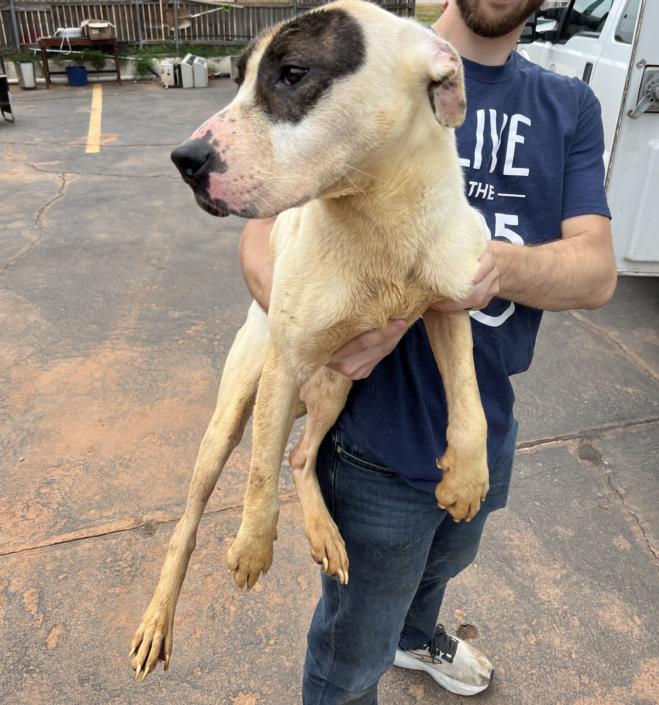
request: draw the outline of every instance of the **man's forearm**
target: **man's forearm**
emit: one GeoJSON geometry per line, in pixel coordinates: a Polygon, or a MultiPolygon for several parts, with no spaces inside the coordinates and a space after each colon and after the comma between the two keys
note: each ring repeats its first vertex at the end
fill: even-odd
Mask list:
{"type": "Polygon", "coordinates": [[[614,293],[616,280],[615,261],[611,250],[599,233],[585,233],[576,237],[558,240],[544,245],[520,247],[500,242],[493,243],[499,274],[499,297],[529,306],[545,310],[556,311],[575,309],[594,309],[603,306],[614,293]]]}
{"type": "Polygon", "coordinates": [[[273,263],[270,255],[269,238],[276,218],[248,221],[242,233],[239,250],[242,269],[247,286],[254,298],[264,310],[268,311],[272,280],[273,263]]]}

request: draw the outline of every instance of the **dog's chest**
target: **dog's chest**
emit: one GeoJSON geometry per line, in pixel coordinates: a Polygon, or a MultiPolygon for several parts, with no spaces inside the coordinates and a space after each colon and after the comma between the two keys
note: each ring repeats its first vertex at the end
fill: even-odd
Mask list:
{"type": "Polygon", "coordinates": [[[270,315],[270,327],[273,339],[297,361],[309,364],[327,359],[338,347],[363,332],[384,327],[392,320],[403,319],[411,323],[423,313],[434,298],[423,274],[425,258],[418,241],[418,232],[396,228],[389,236],[371,237],[366,228],[361,228],[360,237],[345,236],[348,228],[333,228],[331,224],[318,218],[304,220],[306,208],[277,224],[289,226],[277,230],[276,264],[270,315]]]}
{"type": "Polygon", "coordinates": [[[342,279],[335,270],[333,278],[320,281],[318,277],[310,277],[293,291],[288,289],[280,293],[273,301],[270,317],[270,326],[273,339],[285,352],[293,367],[303,369],[325,363],[334,351],[350,340],[363,332],[384,327],[392,320],[405,320],[411,323],[425,311],[432,298],[428,291],[412,276],[402,275],[400,271],[394,276],[373,273],[362,278],[342,279]]]}
{"type": "Polygon", "coordinates": [[[421,284],[419,274],[413,270],[407,272],[391,270],[382,274],[373,273],[353,282],[351,289],[351,298],[345,311],[347,321],[362,325],[368,328],[379,327],[394,319],[403,318],[407,320],[417,317],[426,308],[430,298],[428,290],[421,284]]]}

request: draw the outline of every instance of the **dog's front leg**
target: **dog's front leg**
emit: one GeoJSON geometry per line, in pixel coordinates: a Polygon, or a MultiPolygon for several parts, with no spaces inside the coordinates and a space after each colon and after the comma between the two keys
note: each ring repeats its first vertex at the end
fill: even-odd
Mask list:
{"type": "Polygon", "coordinates": [[[480,398],[475,372],[470,318],[468,313],[443,314],[430,310],[423,317],[435,358],[441,374],[447,398],[449,419],[447,433],[448,446],[443,456],[436,461],[444,476],[435,491],[438,504],[449,512],[455,521],[463,519],[470,521],[477,513],[489,487],[489,474],[487,464],[487,426],[480,398]]]}
{"type": "Polygon", "coordinates": [[[244,501],[242,521],[237,537],[228,552],[227,563],[237,585],[249,589],[256,583],[261,573],[266,574],[271,565],[278,515],[278,485],[280,469],[285,447],[295,413],[295,406],[300,386],[294,374],[289,370],[276,346],[272,343],[269,348],[258,389],[253,419],[253,444],[248,486],[244,501]]]}

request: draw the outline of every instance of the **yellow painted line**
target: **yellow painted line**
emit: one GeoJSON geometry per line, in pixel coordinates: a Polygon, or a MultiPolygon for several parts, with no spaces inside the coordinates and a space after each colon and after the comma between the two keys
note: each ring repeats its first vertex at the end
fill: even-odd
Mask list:
{"type": "Polygon", "coordinates": [[[101,144],[101,130],[102,108],[102,84],[97,83],[92,86],[92,95],[89,128],[86,146],[86,153],[96,153],[100,152],[101,144]]]}

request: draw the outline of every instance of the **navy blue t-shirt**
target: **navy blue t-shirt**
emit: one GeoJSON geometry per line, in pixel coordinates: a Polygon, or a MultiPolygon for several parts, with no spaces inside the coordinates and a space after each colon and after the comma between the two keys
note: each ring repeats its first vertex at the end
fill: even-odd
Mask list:
{"type": "MultiPolygon", "coordinates": [[[[464,60],[468,111],[466,122],[455,132],[469,200],[484,216],[491,236],[518,244],[540,244],[559,238],[562,219],[594,213],[610,217],[604,190],[603,133],[599,103],[585,82],[548,72],[513,52],[505,65],[490,67],[464,60]]],[[[393,352],[381,362],[367,379],[355,382],[337,426],[364,459],[393,470],[414,487],[433,492],[440,477],[434,460],[443,454],[446,444],[447,408],[442,383],[423,324],[417,320],[393,352]]],[[[471,312],[476,372],[488,426],[488,463],[490,467],[490,505],[505,505],[510,477],[494,477],[497,457],[512,426],[514,395],[509,376],[529,369],[542,311],[496,298],[484,310],[471,312]]]]}

